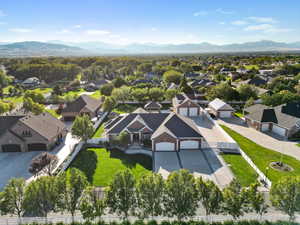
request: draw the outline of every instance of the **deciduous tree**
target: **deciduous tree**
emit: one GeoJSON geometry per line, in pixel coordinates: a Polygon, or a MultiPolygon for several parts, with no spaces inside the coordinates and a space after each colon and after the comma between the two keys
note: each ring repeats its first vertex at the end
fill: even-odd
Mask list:
{"type": "Polygon", "coordinates": [[[84,115],[82,116],[77,116],[74,122],[73,123],[71,131],[72,135],[83,140],[85,142],[92,136],[94,132],[94,128],[92,123],[88,115],[84,115]]]}

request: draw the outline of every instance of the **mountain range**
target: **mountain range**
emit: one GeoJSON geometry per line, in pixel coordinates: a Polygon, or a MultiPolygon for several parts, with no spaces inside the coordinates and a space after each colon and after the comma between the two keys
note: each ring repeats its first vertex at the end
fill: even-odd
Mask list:
{"type": "Polygon", "coordinates": [[[205,42],[201,43],[183,44],[172,44],[136,43],[125,45],[118,45],[101,42],[68,42],[53,40],[55,41],[41,42],[30,41],[26,42],[6,43],[0,43],[0,57],[10,57],[43,56],[76,56],[99,55],[112,55],[147,54],[169,54],[200,53],[246,52],[273,51],[300,51],[300,42],[289,43],[269,41],[267,40],[237,44],[216,45],[205,42]]]}

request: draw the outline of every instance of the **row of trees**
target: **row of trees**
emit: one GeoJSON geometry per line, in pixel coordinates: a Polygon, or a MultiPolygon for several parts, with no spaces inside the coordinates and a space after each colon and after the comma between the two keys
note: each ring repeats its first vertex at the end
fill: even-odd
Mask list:
{"type": "MultiPolygon", "coordinates": [[[[79,210],[86,221],[91,221],[96,219],[100,220],[103,215],[107,213],[117,214],[126,220],[131,214],[140,218],[152,218],[156,216],[166,216],[171,218],[175,217],[180,221],[184,219],[190,219],[198,213],[197,211],[201,206],[205,211],[206,217],[215,214],[220,214],[231,215],[235,220],[246,213],[253,212],[261,216],[267,212],[268,205],[263,194],[258,191],[258,184],[252,184],[250,187],[244,188],[234,179],[229,186],[221,190],[211,181],[205,181],[201,178],[196,178],[186,170],[171,173],[165,181],[161,175],[149,173],[137,181],[129,170],[122,171],[117,174],[110,185],[106,188],[103,196],[96,187],[90,186],[84,174],[79,170],[72,168],[67,173],[63,173],[55,177],[51,176],[44,176],[39,178],[27,185],[24,179],[12,179],[0,194],[0,210],[2,214],[7,214],[16,215],[20,217],[24,215],[43,216],[47,217],[49,212],[69,212],[74,219],[75,212],[79,210]]],[[[293,219],[296,212],[300,212],[300,178],[286,178],[273,185],[270,195],[272,204],[278,209],[286,213],[293,219]]]]}

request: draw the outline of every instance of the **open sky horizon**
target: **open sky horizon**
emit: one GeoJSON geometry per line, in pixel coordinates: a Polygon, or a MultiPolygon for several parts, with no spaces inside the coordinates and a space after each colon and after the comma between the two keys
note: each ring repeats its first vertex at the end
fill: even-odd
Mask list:
{"type": "Polygon", "coordinates": [[[269,40],[281,42],[300,42],[300,1],[294,0],[253,0],[249,1],[227,0],[147,0],[86,0],[82,1],[60,0],[45,0],[41,1],[31,0],[2,0],[0,6],[0,42],[43,41],[58,40],[68,42],[87,42],[96,41],[117,44],[144,43],[171,44],[194,43],[208,42],[214,44],[221,44],[240,43],[264,40],[269,40]]]}

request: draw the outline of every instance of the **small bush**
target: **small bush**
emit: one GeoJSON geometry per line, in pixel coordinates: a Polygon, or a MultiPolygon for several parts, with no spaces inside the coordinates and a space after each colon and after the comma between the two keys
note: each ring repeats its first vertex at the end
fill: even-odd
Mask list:
{"type": "Polygon", "coordinates": [[[156,223],[158,222],[154,220],[150,220],[147,224],[148,225],[159,225],[156,223]]]}

